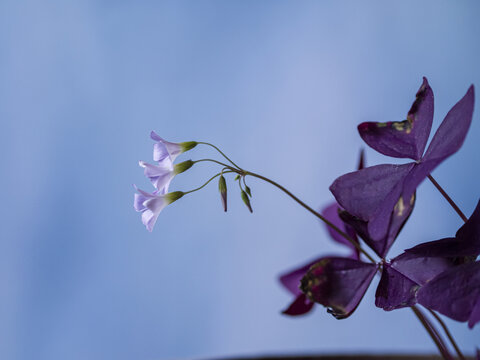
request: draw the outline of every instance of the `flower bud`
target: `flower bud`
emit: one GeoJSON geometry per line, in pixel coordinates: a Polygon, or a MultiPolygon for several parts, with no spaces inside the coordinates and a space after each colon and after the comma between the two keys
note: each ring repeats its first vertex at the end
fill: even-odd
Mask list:
{"type": "Polygon", "coordinates": [[[227,211],[227,188],[225,179],[223,175],[220,175],[218,186],[221,197],[222,204],[225,212],[227,211]]]}
{"type": "Polygon", "coordinates": [[[180,191],[174,191],[176,192],[172,192],[165,194],[165,199],[168,205],[176,201],[182,197],[184,196],[184,192],[180,191]]]}
{"type": "Polygon", "coordinates": [[[175,174],[179,174],[187,170],[194,165],[194,162],[191,160],[187,160],[174,166],[174,170],[175,174]]]}
{"type": "Polygon", "coordinates": [[[242,190],[241,193],[241,197],[243,201],[248,208],[251,213],[253,213],[253,211],[250,202],[249,198],[246,192],[242,190]]]}
{"type": "Polygon", "coordinates": [[[246,185],[245,186],[245,190],[247,194],[251,197],[252,197],[250,188],[246,185]]]}

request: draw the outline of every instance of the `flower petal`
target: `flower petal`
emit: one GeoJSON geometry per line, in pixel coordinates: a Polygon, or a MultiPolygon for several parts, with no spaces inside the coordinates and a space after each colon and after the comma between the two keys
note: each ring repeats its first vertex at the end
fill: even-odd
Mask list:
{"type": "Polygon", "coordinates": [[[160,165],[153,165],[140,160],[139,165],[145,169],[144,175],[148,177],[154,186],[158,189],[160,194],[166,194],[168,191],[170,183],[175,175],[173,165],[170,161],[168,157],[158,164],[160,165]]]}
{"type": "Polygon", "coordinates": [[[400,158],[410,158],[416,160],[420,159],[424,151],[431,129],[433,119],[434,103],[434,96],[426,78],[424,77],[423,82],[416,95],[416,99],[409,112],[405,121],[380,123],[376,122],[366,122],[359,125],[358,130],[363,140],[372,148],[385,155],[400,158]]]}
{"type": "Polygon", "coordinates": [[[164,160],[164,159],[168,157],[172,164],[178,155],[182,153],[182,149],[180,144],[166,141],[153,131],[151,131],[150,137],[157,142],[154,145],[154,149],[153,156],[154,160],[160,162],[164,160]]]}
{"type": "Polygon", "coordinates": [[[289,306],[288,308],[281,312],[284,313],[282,314],[293,316],[297,316],[305,314],[309,312],[313,307],[314,303],[307,299],[305,295],[306,294],[299,294],[295,299],[289,306]]]}
{"type": "Polygon", "coordinates": [[[480,299],[480,262],[472,262],[453,267],[443,272],[420,288],[417,293],[417,299],[420,304],[426,307],[439,312],[455,320],[463,322],[468,321],[471,329],[476,323],[480,321],[478,306],[480,299]]]}
{"type": "Polygon", "coordinates": [[[346,174],[336,179],[330,187],[331,191],[340,205],[351,214],[363,220],[368,222],[368,233],[373,240],[378,241],[385,237],[387,234],[393,210],[399,200],[403,187],[403,182],[415,163],[400,165],[393,165],[389,164],[373,166],[354,172],[346,174]]]}
{"type": "Polygon", "coordinates": [[[335,316],[338,319],[342,319],[351,315],[358,305],[363,297],[371,281],[377,270],[376,264],[371,264],[347,258],[335,257],[327,257],[314,264],[301,281],[301,289],[306,295],[308,299],[314,302],[319,303],[328,308],[328,312],[335,316]]]}
{"type": "Polygon", "coordinates": [[[430,144],[424,157],[424,161],[428,161],[437,160],[442,161],[457,151],[463,143],[471,123],[474,105],[474,88],[472,84],[462,99],[456,103],[448,113],[436,132],[430,144]]]}

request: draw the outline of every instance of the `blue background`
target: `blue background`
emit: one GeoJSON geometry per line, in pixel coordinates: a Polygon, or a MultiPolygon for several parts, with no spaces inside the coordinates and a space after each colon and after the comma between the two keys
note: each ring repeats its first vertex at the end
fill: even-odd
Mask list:
{"type": "MultiPolygon", "coordinates": [[[[222,212],[216,183],[177,202],[163,211],[152,234],[147,232],[132,207],[134,184],[150,189],[137,160],[151,161],[152,143],[147,134],[153,129],[170,141],[200,140],[216,143],[242,166],[277,180],[316,208],[332,201],[328,187],[337,176],[354,169],[362,142],[355,129],[360,121],[404,120],[423,76],[427,76],[436,95],[434,131],[452,105],[461,98],[471,83],[480,86],[480,3],[475,1],[169,1],[0,1],[0,148],[2,153],[0,252],[0,358],[5,359],[158,359],[311,352],[434,352],[434,345],[408,309],[388,313],[373,306],[375,285],[371,287],[353,317],[339,322],[319,307],[310,316],[294,319],[279,314],[291,298],[277,283],[278,274],[322,254],[342,254],[345,250],[330,242],[325,230],[314,217],[273,187],[251,178],[253,216],[243,207],[233,180],[229,179],[229,213],[222,212]]],[[[420,185],[415,212],[390,253],[394,255],[413,244],[452,235],[462,222],[429,182],[420,185]]],[[[433,173],[468,216],[478,200],[480,117],[477,109],[464,147],[433,173]]],[[[198,186],[216,170],[214,166],[203,163],[176,178],[171,188],[185,190],[198,186]]],[[[471,332],[465,324],[448,321],[461,346],[471,354],[480,337],[479,326],[471,332]]],[[[200,146],[182,159],[217,156],[210,149],[200,146]]],[[[392,161],[367,149],[368,165],[392,161]]]]}

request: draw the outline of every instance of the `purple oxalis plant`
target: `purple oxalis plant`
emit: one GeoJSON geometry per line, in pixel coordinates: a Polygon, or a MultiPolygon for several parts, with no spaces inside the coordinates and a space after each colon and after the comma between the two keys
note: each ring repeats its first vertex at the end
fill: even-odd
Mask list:
{"type": "Polygon", "coordinates": [[[293,301],[282,313],[292,316],[304,315],[312,309],[315,303],[322,305],[338,319],[345,319],[353,314],[376,275],[380,276],[375,296],[375,305],[387,311],[410,307],[423,325],[445,359],[453,359],[448,345],[432,321],[438,321],[460,359],[464,357],[450,332],[437,312],[457,321],[466,322],[471,329],[480,321],[480,261],[476,260],[480,252],[480,201],[469,219],[465,216],[431,175],[432,171],[447,158],[459,150],[465,139],[472,120],[474,101],[474,89],[473,85],[446,115],[425,151],[433,122],[434,94],[425,77],[405,120],[396,122],[365,122],[358,126],[359,135],[370,147],[387,156],[414,160],[402,165],[386,164],[364,167],[363,151],[360,157],[358,170],[341,176],[334,181],[330,188],[336,200],[318,213],[281,185],[267,177],[241,168],[213,144],[194,141],[178,143],[168,142],[152,131],[151,137],[154,141],[153,164],[141,161],[145,176],[150,180],[155,190],[151,193],[138,189],[134,201],[134,209],[142,213],[142,221],[148,230],[152,231],[160,212],[168,205],[188,194],[198,191],[217,178],[223,210],[227,212],[227,188],[226,175],[234,174],[240,190],[240,196],[250,212],[254,212],[251,203],[252,193],[246,182],[247,176],[263,180],[278,188],[326,224],[331,239],[351,249],[349,256],[322,256],[282,275],[279,280],[293,296],[293,301]],[[428,177],[465,222],[452,237],[422,243],[407,250],[393,258],[386,258],[389,250],[412,213],[416,199],[416,188],[428,177]],[[200,162],[208,162],[221,166],[221,170],[196,189],[184,192],[180,191],[168,192],[173,178],[200,162]],[[214,149],[224,158],[223,162],[215,159],[188,160],[174,165],[176,158],[199,145],[205,145],[214,149]],[[378,261],[367,250],[372,250],[378,261]],[[428,311],[428,316],[419,306],[428,311]]]}

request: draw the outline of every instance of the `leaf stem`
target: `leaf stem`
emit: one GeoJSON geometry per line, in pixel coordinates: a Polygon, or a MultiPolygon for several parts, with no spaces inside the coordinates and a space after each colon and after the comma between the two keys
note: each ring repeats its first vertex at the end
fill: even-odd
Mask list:
{"type": "Polygon", "coordinates": [[[439,191],[449,203],[452,207],[462,219],[465,223],[469,219],[467,218],[456,204],[445,191],[431,175],[428,175],[428,178],[439,191]]]}
{"type": "Polygon", "coordinates": [[[450,342],[454,348],[460,360],[465,360],[465,358],[460,349],[456,343],[448,328],[444,322],[439,315],[434,312],[433,310],[429,309],[428,310],[441,326],[443,329],[450,342]]]}
{"type": "Polygon", "coordinates": [[[443,341],[436,330],[426,317],[423,314],[418,307],[414,305],[411,308],[426,330],[434,342],[442,356],[446,360],[453,360],[453,358],[446,347],[443,341]]]}
{"type": "Polygon", "coordinates": [[[372,256],[367,253],[362,247],[347,234],[340,229],[335,225],[328,220],[319,213],[302,201],[283,186],[270,179],[258,174],[249,171],[245,171],[243,175],[249,175],[258,178],[267,182],[275,186],[281,190],[289,196],[299,204],[314,215],[325,223],[335,231],[350,242],[357,249],[369,259],[372,263],[376,263],[372,256]]]}

